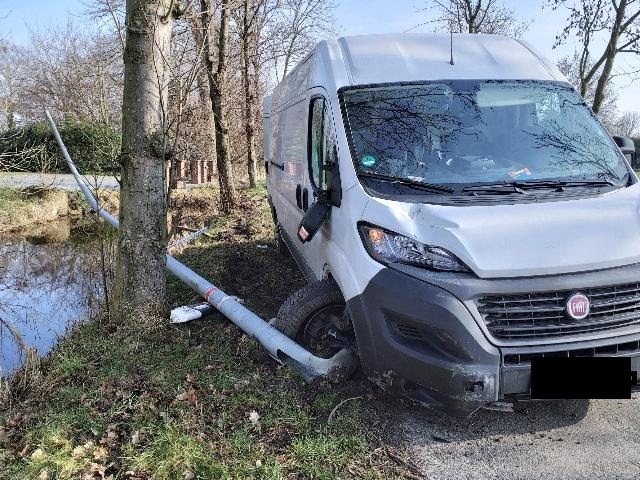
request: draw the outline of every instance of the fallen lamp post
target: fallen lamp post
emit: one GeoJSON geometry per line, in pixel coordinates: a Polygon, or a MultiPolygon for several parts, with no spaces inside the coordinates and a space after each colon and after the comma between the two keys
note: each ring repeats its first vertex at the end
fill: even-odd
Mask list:
{"type": "MultiPolygon", "coordinates": [[[[211,305],[247,334],[258,341],[274,359],[283,364],[293,367],[306,379],[327,378],[331,380],[339,380],[348,376],[357,366],[356,354],[345,347],[329,359],[317,357],[238,302],[236,298],[226,294],[210,282],[187,267],[172,256],[166,254],[166,268],[179,279],[200,295],[211,305]]],[[[69,168],[91,208],[108,223],[118,230],[119,221],[100,206],[71,159],[49,112],[45,108],[45,115],[64,158],[69,168]]]]}

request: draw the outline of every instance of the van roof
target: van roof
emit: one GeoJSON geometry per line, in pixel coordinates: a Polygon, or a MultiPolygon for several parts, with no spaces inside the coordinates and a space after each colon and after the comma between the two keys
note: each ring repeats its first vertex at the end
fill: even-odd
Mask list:
{"type": "MultiPolygon", "coordinates": [[[[454,65],[450,65],[451,53],[451,38],[449,34],[377,34],[345,37],[326,41],[331,52],[337,44],[342,55],[342,62],[350,84],[357,85],[409,81],[455,79],[505,79],[566,80],[554,65],[523,41],[499,35],[471,34],[453,34],[453,53],[454,65]]],[[[323,50],[322,45],[317,45],[318,52],[323,50]]],[[[333,70],[338,66],[333,60],[333,70]]]]}
{"type": "MultiPolygon", "coordinates": [[[[272,105],[276,109],[303,94],[309,88],[320,85],[333,91],[345,86],[405,82],[466,79],[491,80],[546,80],[567,81],[554,64],[540,54],[526,42],[504,36],[480,34],[453,34],[453,65],[451,65],[451,36],[447,34],[410,34],[381,34],[350,36],[322,41],[292,70],[274,90],[272,105]]],[[[265,104],[265,111],[272,106],[265,104]]]]}

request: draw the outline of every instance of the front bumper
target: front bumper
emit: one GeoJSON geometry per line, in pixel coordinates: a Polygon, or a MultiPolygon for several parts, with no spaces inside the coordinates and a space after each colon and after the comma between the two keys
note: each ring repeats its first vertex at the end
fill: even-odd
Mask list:
{"type": "MultiPolygon", "coordinates": [[[[492,281],[470,280],[454,274],[433,272],[411,267],[402,266],[397,268],[383,268],[368,284],[362,294],[349,300],[348,304],[356,333],[362,367],[371,379],[383,387],[397,390],[421,403],[445,410],[454,415],[469,415],[482,406],[500,401],[507,395],[529,393],[530,358],[537,355],[570,356],[575,355],[605,356],[620,355],[633,357],[632,364],[636,370],[640,370],[640,328],[600,332],[596,335],[556,339],[545,344],[497,342],[483,327],[483,322],[471,300],[480,293],[490,293],[499,289],[509,291],[537,288],[560,280],[519,279],[492,281]],[[530,285],[531,280],[540,284],[530,285]]],[[[628,268],[618,276],[623,282],[637,273],[640,279],[640,268],[628,268]]],[[[591,274],[585,274],[578,284],[594,280],[591,274]]],[[[561,276],[563,282],[576,280],[577,275],[561,276]]],[[[604,279],[612,274],[604,273],[604,279]]]]}

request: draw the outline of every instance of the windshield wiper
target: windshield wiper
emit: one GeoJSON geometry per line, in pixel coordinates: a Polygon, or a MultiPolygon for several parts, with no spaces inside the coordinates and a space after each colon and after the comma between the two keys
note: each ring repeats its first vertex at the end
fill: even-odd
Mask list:
{"type": "Polygon", "coordinates": [[[607,179],[594,179],[590,180],[555,180],[523,181],[507,182],[522,189],[533,188],[559,188],[568,187],[591,186],[613,186],[618,187],[623,186],[626,182],[619,184],[607,179]]]}
{"type": "Polygon", "coordinates": [[[621,187],[626,183],[619,184],[607,179],[594,179],[592,180],[543,180],[521,181],[507,181],[495,184],[475,185],[468,186],[462,189],[462,193],[483,194],[511,194],[516,193],[523,194],[530,189],[537,189],[552,188],[559,192],[563,191],[567,187],[581,187],[579,186],[594,187],[608,186],[621,187]]]}
{"type": "Polygon", "coordinates": [[[434,184],[426,183],[414,180],[373,173],[362,172],[357,174],[359,177],[370,178],[386,182],[392,183],[426,191],[444,193],[453,193],[454,189],[445,185],[434,184]]]}
{"type": "Polygon", "coordinates": [[[505,182],[503,183],[496,184],[476,185],[472,185],[465,187],[461,190],[464,193],[468,193],[476,195],[479,194],[514,194],[512,193],[525,194],[524,190],[521,189],[519,185],[515,185],[514,183],[505,182]]]}

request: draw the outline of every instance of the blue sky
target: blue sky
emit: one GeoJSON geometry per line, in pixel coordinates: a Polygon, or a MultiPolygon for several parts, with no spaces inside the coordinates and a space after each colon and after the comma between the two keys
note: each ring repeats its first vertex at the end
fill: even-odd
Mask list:
{"type": "MultiPolygon", "coordinates": [[[[336,17],[342,34],[346,35],[370,33],[386,33],[403,32],[425,21],[430,13],[418,11],[429,3],[425,0],[337,0],[339,4],[336,17]]],[[[0,20],[0,32],[7,32],[16,42],[23,43],[28,39],[29,29],[41,29],[53,24],[63,24],[69,15],[76,15],[83,10],[83,0],[0,0],[0,17],[9,14],[7,18],[0,20]]],[[[555,37],[560,31],[566,18],[566,12],[554,12],[549,8],[541,9],[543,0],[505,0],[507,4],[521,17],[533,20],[531,27],[523,38],[531,43],[540,51],[555,61],[564,56],[572,53],[574,47],[570,44],[554,50],[553,45],[555,37]]],[[[632,86],[628,79],[617,82],[621,110],[640,110],[640,85],[632,86]]],[[[628,56],[619,56],[617,60],[617,70],[631,66],[635,60],[628,56]]]]}

